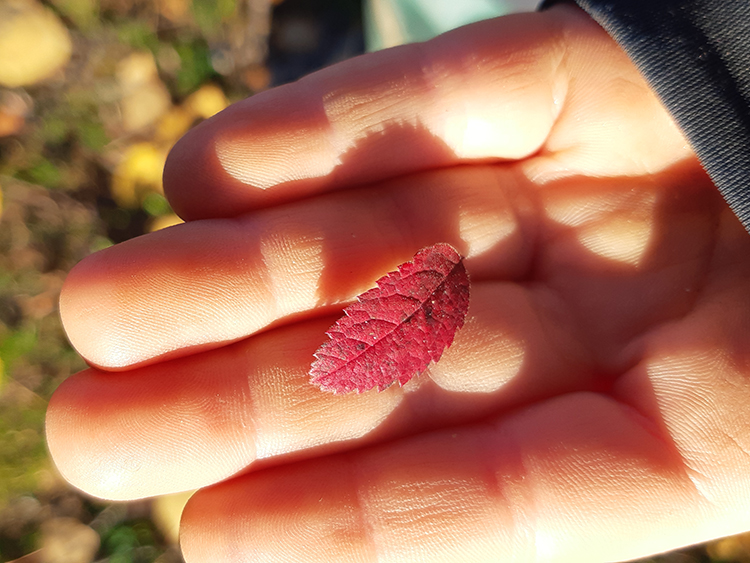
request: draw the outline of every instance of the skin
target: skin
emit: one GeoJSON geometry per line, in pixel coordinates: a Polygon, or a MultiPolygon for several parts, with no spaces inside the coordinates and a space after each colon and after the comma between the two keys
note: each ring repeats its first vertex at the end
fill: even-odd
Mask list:
{"type": "Polygon", "coordinates": [[[291,561],[324,562],[606,561],[634,558],[750,529],[750,430],[743,416],[750,408],[750,239],[706,176],[684,138],[621,50],[582,11],[565,5],[545,12],[478,23],[422,44],[366,55],[243,101],[197,127],[178,143],[167,161],[164,190],[186,223],[96,253],[73,269],[61,295],[61,314],[71,341],[93,367],[66,380],[50,402],[47,426],[50,451],[64,477],[96,497],[125,500],[198,488],[183,514],[181,543],[187,562],[291,561]],[[341,307],[424,246],[442,241],[459,248],[472,279],[472,300],[466,324],[439,363],[401,389],[342,396],[327,395],[307,382],[312,356],[341,307]]]}

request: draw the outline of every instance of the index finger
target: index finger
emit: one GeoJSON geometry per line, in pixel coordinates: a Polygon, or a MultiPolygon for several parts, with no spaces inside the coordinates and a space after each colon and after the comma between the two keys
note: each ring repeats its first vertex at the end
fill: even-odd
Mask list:
{"type": "Polygon", "coordinates": [[[518,159],[533,154],[542,145],[559,112],[565,87],[561,63],[563,57],[562,28],[559,18],[544,14],[526,14],[477,24],[420,44],[410,45],[366,55],[322,70],[299,81],[249,98],[231,107],[191,131],[173,148],[166,165],[163,185],[173,207],[184,219],[236,216],[253,209],[331,190],[347,185],[369,183],[412,172],[453,165],[471,160],[518,159]]]}

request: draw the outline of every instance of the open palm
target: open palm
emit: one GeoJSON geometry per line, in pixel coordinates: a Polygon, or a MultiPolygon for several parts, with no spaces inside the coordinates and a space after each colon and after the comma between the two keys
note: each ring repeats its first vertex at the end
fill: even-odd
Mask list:
{"type": "Polygon", "coordinates": [[[240,103],[197,128],[176,146],[166,166],[165,185],[171,203],[189,222],[134,240],[89,257],[73,270],[63,292],[60,309],[72,343],[94,367],[65,381],[50,403],[47,428],[51,452],[63,475],[86,492],[111,499],[128,499],[198,488],[183,517],[182,544],[187,561],[351,562],[599,561],[632,558],[750,528],[750,429],[743,414],[750,409],[750,238],[722,201],[673,123],[623,54],[597,26],[574,8],[563,6],[546,12],[475,24],[426,43],[361,57],[240,103]],[[464,253],[473,291],[467,322],[439,363],[405,386],[360,395],[332,396],[308,383],[312,355],[340,308],[420,248],[446,241],[464,253]]]}

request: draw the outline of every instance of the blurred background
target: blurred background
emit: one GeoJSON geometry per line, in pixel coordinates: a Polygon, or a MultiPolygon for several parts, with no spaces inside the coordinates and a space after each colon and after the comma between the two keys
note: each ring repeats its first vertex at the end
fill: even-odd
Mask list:
{"type": "MultiPolygon", "coordinates": [[[[67,271],[85,255],[119,242],[178,222],[161,191],[161,172],[168,149],[189,128],[233,102],[364,51],[431,37],[459,25],[513,11],[534,9],[537,0],[407,0],[205,0],[0,0],[0,561],[60,563],[178,563],[182,561],[177,544],[177,525],[187,494],[130,503],[107,503],[90,498],[64,484],[49,460],[44,440],[44,415],[48,398],[63,379],[86,366],[66,342],[56,310],[59,291],[67,271]]],[[[739,536],[649,560],[663,563],[750,562],[750,536],[739,536]]]]}

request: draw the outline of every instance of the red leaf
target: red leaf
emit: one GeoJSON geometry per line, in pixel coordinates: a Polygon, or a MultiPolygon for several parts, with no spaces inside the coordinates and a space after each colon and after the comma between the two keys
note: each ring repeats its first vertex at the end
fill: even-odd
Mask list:
{"type": "Polygon", "coordinates": [[[330,338],[315,353],[316,360],[311,367],[311,382],[325,390],[335,393],[362,392],[376,387],[381,391],[397,381],[402,386],[414,376],[423,372],[431,361],[438,361],[446,347],[452,343],[456,331],[463,325],[469,302],[469,281],[462,258],[454,248],[447,244],[442,243],[420,250],[411,260],[376,281],[378,286],[360,295],[358,301],[345,309],[344,314],[326,333],[330,338]]]}

